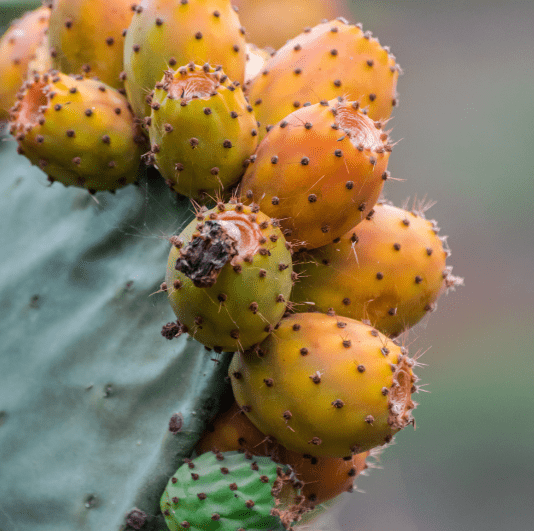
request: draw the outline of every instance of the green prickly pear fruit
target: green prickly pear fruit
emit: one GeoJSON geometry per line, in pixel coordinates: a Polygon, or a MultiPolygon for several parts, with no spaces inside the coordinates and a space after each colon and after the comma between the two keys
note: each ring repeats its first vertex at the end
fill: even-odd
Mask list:
{"type": "Polygon", "coordinates": [[[360,25],[349,25],[343,18],[317,25],[289,41],[277,51],[247,88],[247,94],[261,124],[260,139],[264,136],[270,125],[276,123],[300,106],[342,96],[359,102],[362,108],[368,108],[369,117],[375,120],[386,120],[397,103],[396,85],[400,69],[386,46],[382,47],[376,38],[372,37],[370,32],[363,32],[360,25]]]}
{"type": "Polygon", "coordinates": [[[301,493],[305,498],[305,503],[311,507],[329,500],[343,493],[352,491],[355,478],[364,470],[368,468],[366,461],[371,452],[364,452],[353,456],[349,459],[325,457],[313,457],[309,455],[290,451],[258,430],[235,402],[231,408],[217,416],[210,427],[202,436],[195,449],[198,454],[214,451],[224,452],[231,451],[247,451],[253,455],[270,456],[275,462],[290,465],[296,478],[302,485],[301,493]]]}
{"type": "Polygon", "coordinates": [[[406,356],[405,351],[375,329],[355,320],[316,313],[296,314],[282,320],[277,330],[262,343],[256,355],[236,353],[228,370],[236,400],[251,421],[264,433],[275,438],[289,450],[319,456],[342,457],[363,452],[390,442],[399,430],[414,422],[411,412],[415,405],[411,398],[417,379],[411,370],[415,362],[406,356]]]}
{"type": "Polygon", "coordinates": [[[23,85],[17,103],[12,109],[10,131],[18,141],[18,151],[49,175],[49,180],[85,188],[92,192],[103,190],[114,190],[137,180],[139,163],[144,144],[144,139],[125,98],[115,90],[97,81],[78,77],[74,78],[54,71],[41,75],[37,74],[23,85]]]}
{"type": "Polygon", "coordinates": [[[462,283],[461,279],[452,275],[452,267],[446,266],[446,259],[449,254],[444,239],[439,237],[437,223],[425,219],[424,209],[409,212],[386,203],[380,203],[374,207],[372,215],[348,232],[336,242],[304,254],[295,269],[306,281],[296,283],[292,296],[297,311],[314,311],[325,312],[331,308],[336,314],[360,320],[369,320],[372,325],[388,336],[394,337],[416,324],[427,314],[435,309],[437,299],[444,292],[462,283]]]}
{"type": "Polygon", "coordinates": [[[178,319],[177,324],[170,323],[163,328],[162,334],[169,339],[186,331],[202,344],[217,351],[233,351],[247,349],[260,342],[270,333],[284,314],[292,286],[292,265],[290,249],[283,236],[277,222],[259,211],[258,205],[248,206],[235,202],[231,204],[218,203],[217,207],[211,210],[201,209],[195,221],[188,225],[181,234],[170,239],[173,245],[169,255],[166,279],[167,290],[170,303],[178,319]]]}
{"type": "Polygon", "coordinates": [[[171,188],[178,193],[197,199],[219,196],[239,179],[244,172],[243,162],[252,155],[257,145],[256,119],[243,94],[241,87],[234,85],[223,72],[208,65],[200,66],[191,64],[180,68],[175,72],[167,71],[162,81],[157,84],[152,100],[152,113],[147,122],[152,150],[144,157],[147,162],[155,164],[171,188]]]}
{"type": "Polygon", "coordinates": [[[243,29],[240,24],[239,19],[229,0],[142,0],[136,8],[136,12],[128,29],[124,48],[125,82],[127,93],[136,115],[143,117],[150,114],[150,108],[146,98],[169,67],[178,67],[189,63],[200,64],[210,63],[215,66],[221,65],[230,79],[240,83],[244,82],[246,44],[243,29]]]}
{"type": "Polygon", "coordinates": [[[290,500],[296,498],[297,492],[291,483],[290,470],[286,471],[267,457],[254,457],[250,454],[236,452],[214,453],[209,452],[183,464],[170,480],[161,499],[161,508],[168,527],[172,531],[208,531],[245,529],[250,530],[271,530],[276,531],[289,528],[292,522],[298,521],[307,510],[304,506],[291,505],[290,500]],[[285,500],[286,510],[279,506],[281,500],[285,500]]]}
{"type": "Polygon", "coordinates": [[[247,169],[240,186],[242,195],[259,202],[260,209],[268,215],[280,219],[286,237],[295,247],[312,249],[330,243],[366,217],[378,199],[387,175],[386,169],[391,149],[388,135],[367,116],[360,111],[357,104],[344,101],[332,100],[301,108],[289,115],[272,129],[260,144],[247,169]]]}
{"type": "Polygon", "coordinates": [[[9,110],[16,101],[17,93],[25,80],[29,64],[35,57],[38,48],[45,38],[49,23],[50,11],[47,7],[42,7],[26,13],[18,20],[14,21],[0,40],[0,121],[9,119],[9,110]]]}
{"type": "Polygon", "coordinates": [[[121,88],[123,84],[119,76],[123,70],[123,60],[124,32],[129,25],[133,15],[132,0],[55,0],[51,11],[49,37],[54,67],[67,74],[88,74],[115,88],[121,88]]]}

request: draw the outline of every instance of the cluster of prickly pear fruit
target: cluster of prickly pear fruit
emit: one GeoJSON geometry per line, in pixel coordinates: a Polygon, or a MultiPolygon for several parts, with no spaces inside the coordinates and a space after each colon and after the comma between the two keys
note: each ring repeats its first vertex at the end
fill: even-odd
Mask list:
{"type": "Polygon", "coordinates": [[[169,340],[186,333],[209,350],[235,352],[229,374],[238,411],[213,422],[221,427],[196,448],[200,454],[216,447],[216,457],[199,457],[202,474],[182,468],[172,479],[161,503],[169,529],[226,529],[225,518],[249,529],[280,525],[287,527],[316,505],[352,488],[353,478],[365,468],[368,454],[391,442],[396,433],[414,422],[412,394],[417,391],[416,363],[394,339],[433,310],[441,293],[461,283],[446,264],[448,252],[434,222],[426,221],[423,208],[407,212],[379,199],[390,174],[387,169],[393,143],[384,127],[398,101],[396,89],[400,68],[391,52],[369,33],[341,18],[307,29],[272,54],[251,44],[229,0],[143,0],[134,7],[120,0],[70,3],[58,0],[53,5],[48,32],[42,28],[49,18],[40,11],[27,16],[30,36],[19,60],[20,89],[10,108],[10,130],[22,154],[48,174],[49,180],[97,191],[111,191],[137,181],[140,161],[155,168],[173,192],[192,199],[196,218],[178,234],[167,236],[171,246],[163,288],[178,320],[164,325],[161,334],[169,340]],[[247,490],[253,473],[241,464],[242,455],[220,455],[220,450],[249,452],[287,466],[299,492],[289,495],[290,513],[273,508],[270,488],[252,487],[258,501],[247,490]],[[235,461],[244,491],[219,485],[219,460],[235,461]],[[41,58],[45,49],[57,70],[47,70],[41,58]],[[230,441],[224,435],[233,429],[230,441]]]}

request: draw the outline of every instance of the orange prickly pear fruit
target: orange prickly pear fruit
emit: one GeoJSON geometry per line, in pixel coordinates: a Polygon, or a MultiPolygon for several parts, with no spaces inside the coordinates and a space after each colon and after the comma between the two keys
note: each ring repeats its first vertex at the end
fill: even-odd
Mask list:
{"type": "Polygon", "coordinates": [[[259,203],[261,210],[270,216],[279,219],[286,237],[295,247],[311,249],[329,244],[367,216],[378,199],[387,175],[386,169],[391,148],[387,134],[367,116],[360,111],[357,104],[333,99],[298,109],[272,128],[260,144],[249,165],[240,186],[242,196],[259,203]]]}
{"type": "Polygon", "coordinates": [[[244,35],[245,31],[241,25],[237,14],[228,0],[142,0],[136,8],[136,12],[128,29],[124,48],[125,82],[128,98],[137,116],[142,117],[150,115],[150,108],[146,98],[169,67],[176,68],[192,62],[200,65],[208,63],[214,66],[222,66],[230,79],[241,84],[244,82],[246,44],[244,35]]]}
{"type": "Polygon", "coordinates": [[[93,193],[99,190],[114,190],[137,180],[139,164],[145,141],[124,96],[114,89],[98,81],[79,76],[75,78],[53,71],[42,75],[36,74],[24,84],[19,94],[19,99],[12,109],[10,127],[10,132],[18,140],[18,151],[49,175],[49,180],[85,188],[93,193]]]}
{"type": "Polygon", "coordinates": [[[348,459],[324,457],[315,458],[310,455],[289,451],[271,438],[267,437],[255,427],[238,405],[234,403],[230,409],[217,416],[213,422],[211,428],[204,433],[196,447],[196,453],[201,454],[212,451],[222,452],[243,450],[257,456],[270,456],[275,462],[291,466],[297,479],[302,485],[302,494],[310,505],[320,504],[335,497],[344,492],[352,491],[354,479],[367,467],[366,460],[370,452],[365,452],[352,456],[348,459]]]}
{"type": "Polygon", "coordinates": [[[119,77],[123,69],[123,60],[124,32],[129,25],[133,14],[131,0],[54,0],[50,20],[49,38],[54,67],[67,74],[86,74],[94,76],[111,87],[120,88],[124,85],[119,77]]]}
{"type": "Polygon", "coordinates": [[[292,297],[296,311],[314,311],[325,312],[331,308],[338,315],[360,320],[369,320],[372,325],[388,336],[394,337],[417,323],[428,313],[434,310],[438,297],[444,292],[462,283],[462,279],[451,275],[452,268],[445,264],[449,254],[444,238],[439,237],[436,222],[425,219],[424,209],[409,212],[386,203],[380,203],[375,206],[372,214],[334,243],[304,254],[294,269],[305,279],[295,285],[292,297]]]}
{"type": "Polygon", "coordinates": [[[289,2],[285,0],[234,0],[233,4],[239,8],[239,16],[252,41],[263,47],[267,46],[278,48],[300,31],[307,26],[312,26],[325,19],[330,19],[349,12],[346,0],[293,0],[289,2]]]}
{"type": "Polygon", "coordinates": [[[221,202],[212,210],[200,209],[195,220],[188,225],[179,236],[172,237],[165,282],[170,303],[178,319],[177,324],[169,323],[163,327],[162,335],[170,340],[185,331],[207,347],[218,351],[231,351],[247,349],[260,342],[270,334],[285,312],[292,287],[292,269],[291,252],[276,222],[261,212],[256,205],[251,207],[235,202],[226,204],[221,202]]]}
{"type": "Polygon", "coordinates": [[[0,121],[9,119],[9,110],[15,102],[17,94],[26,77],[29,63],[35,58],[37,49],[44,39],[49,25],[50,10],[45,6],[25,14],[18,20],[14,21],[0,40],[0,121]]]}
{"type": "Polygon", "coordinates": [[[265,340],[255,352],[235,353],[228,371],[236,401],[259,430],[272,437],[289,450],[321,457],[343,457],[363,452],[390,442],[398,431],[414,422],[411,412],[415,405],[411,398],[417,378],[412,371],[413,362],[402,349],[372,327],[355,320],[316,313],[293,315],[282,320],[275,332],[265,340]]]}
{"type": "Polygon", "coordinates": [[[368,32],[363,32],[360,25],[351,25],[342,19],[320,24],[289,41],[265,64],[263,70],[249,84],[246,92],[261,124],[260,139],[264,136],[270,125],[275,124],[297,108],[307,103],[315,103],[341,96],[360,103],[362,108],[367,108],[370,119],[382,121],[388,119],[398,100],[396,90],[399,68],[389,50],[385,48],[368,32]]]}
{"type": "Polygon", "coordinates": [[[255,152],[257,144],[257,124],[252,110],[245,98],[240,86],[235,86],[222,69],[217,70],[207,64],[201,66],[190,64],[175,71],[167,71],[162,81],[157,84],[152,99],[152,113],[147,122],[152,150],[144,157],[147,162],[155,164],[171,188],[179,193],[199,200],[219,195],[237,182],[244,172],[243,162],[255,152]]]}

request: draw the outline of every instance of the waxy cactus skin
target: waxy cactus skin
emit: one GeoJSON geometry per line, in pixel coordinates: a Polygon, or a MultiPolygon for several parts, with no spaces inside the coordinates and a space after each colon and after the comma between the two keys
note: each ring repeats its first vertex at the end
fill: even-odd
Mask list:
{"type": "Polygon", "coordinates": [[[10,132],[18,140],[18,151],[48,174],[50,180],[88,189],[91,193],[101,190],[114,190],[137,180],[140,160],[145,140],[136,124],[128,103],[124,97],[115,90],[95,80],[67,76],[56,71],[40,75],[36,75],[26,82],[19,94],[19,99],[11,112],[10,132]]]}
{"type": "Polygon", "coordinates": [[[19,20],[14,21],[0,40],[0,121],[9,119],[9,109],[15,104],[17,94],[28,73],[29,63],[36,58],[39,46],[45,39],[49,23],[50,11],[47,7],[42,7],[24,14],[19,20]]]}
{"type": "Polygon", "coordinates": [[[360,111],[357,103],[335,100],[328,102],[324,101],[295,111],[275,126],[261,142],[248,167],[240,186],[241,195],[244,199],[258,202],[262,211],[268,215],[280,219],[286,237],[295,247],[311,249],[325,245],[333,241],[367,216],[378,199],[388,174],[386,170],[391,148],[388,135],[376,124],[360,111]]]}
{"type": "Polygon", "coordinates": [[[308,103],[315,103],[341,96],[360,103],[362,108],[366,108],[371,119],[381,121],[388,119],[398,99],[396,91],[399,68],[389,50],[385,48],[368,32],[363,32],[360,25],[349,25],[343,18],[317,25],[289,41],[265,64],[263,70],[247,86],[247,94],[261,124],[260,139],[270,127],[298,108],[308,103]]]}
{"type": "Polygon", "coordinates": [[[275,462],[291,466],[296,478],[302,485],[301,493],[310,507],[322,503],[335,497],[344,492],[352,492],[354,481],[359,474],[369,466],[365,463],[370,452],[358,453],[349,459],[322,457],[318,458],[288,450],[278,443],[271,437],[267,437],[255,427],[238,405],[234,403],[231,408],[216,417],[211,426],[203,435],[196,447],[196,453],[201,454],[211,451],[227,452],[232,451],[245,451],[257,456],[270,456],[275,462]]]}
{"type": "Polygon", "coordinates": [[[166,287],[170,303],[179,322],[166,325],[162,332],[169,339],[185,331],[202,344],[217,351],[229,351],[244,350],[263,340],[283,316],[292,289],[292,267],[291,252],[276,222],[260,212],[257,206],[250,207],[235,202],[231,204],[219,203],[215,209],[198,211],[197,219],[187,226],[181,234],[170,239],[173,245],[169,255],[166,278],[166,287]]]}
{"type": "Polygon", "coordinates": [[[50,20],[50,50],[55,68],[67,74],[86,74],[92,77],[96,76],[101,81],[114,88],[123,88],[123,83],[120,79],[120,75],[123,70],[124,31],[128,28],[133,14],[131,0],[54,0],[50,20]]]}
{"type": "Polygon", "coordinates": [[[300,515],[308,510],[304,507],[290,507],[286,513],[277,509],[280,495],[290,498],[295,497],[297,491],[292,487],[288,474],[268,457],[252,457],[252,455],[235,452],[211,452],[184,463],[173,476],[169,482],[161,500],[161,506],[168,528],[172,531],[179,531],[189,529],[193,531],[211,531],[236,529],[259,530],[267,529],[276,531],[289,528],[292,521],[300,519],[300,515]]]}
{"type": "Polygon", "coordinates": [[[294,269],[302,276],[302,281],[296,283],[292,296],[295,310],[305,312],[314,311],[325,312],[331,309],[338,315],[368,321],[384,334],[394,337],[416,324],[427,314],[435,309],[437,299],[445,291],[461,284],[462,280],[451,275],[452,267],[445,265],[449,253],[444,240],[438,236],[438,228],[435,221],[426,220],[422,211],[407,211],[382,202],[374,207],[373,214],[349,231],[336,242],[302,255],[294,269]]]}
{"type": "Polygon", "coordinates": [[[229,0],[143,0],[136,6],[136,12],[128,29],[124,48],[125,82],[129,100],[137,116],[144,117],[150,115],[150,108],[146,98],[163,76],[165,70],[193,63],[202,65],[208,63],[214,66],[221,65],[231,80],[242,84],[244,80],[246,44],[243,29],[229,0]]]}
{"type": "Polygon", "coordinates": [[[156,165],[170,187],[176,192],[198,200],[221,196],[244,174],[243,162],[252,155],[257,145],[256,121],[252,109],[246,101],[240,86],[235,86],[221,69],[217,70],[207,65],[201,66],[190,64],[175,71],[167,71],[162,81],[157,85],[152,98],[152,113],[147,123],[152,148],[146,159],[156,165]]]}
{"type": "Polygon", "coordinates": [[[277,330],[262,343],[256,353],[235,353],[229,372],[236,401],[260,431],[275,438],[289,450],[316,456],[335,457],[347,457],[389,443],[399,430],[414,422],[411,411],[415,406],[409,395],[416,390],[415,383],[417,379],[411,368],[414,362],[405,355],[403,350],[373,328],[355,320],[315,313],[293,315],[282,320],[277,330]]]}

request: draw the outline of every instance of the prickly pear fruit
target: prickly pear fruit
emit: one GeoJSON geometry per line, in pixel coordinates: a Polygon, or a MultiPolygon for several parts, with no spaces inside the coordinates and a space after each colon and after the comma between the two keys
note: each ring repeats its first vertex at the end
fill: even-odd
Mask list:
{"type": "Polygon", "coordinates": [[[286,238],[298,248],[312,249],[330,243],[366,217],[378,199],[388,173],[386,169],[391,149],[387,133],[360,111],[357,104],[336,100],[324,101],[295,111],[274,127],[260,144],[248,167],[241,184],[241,195],[259,202],[261,210],[270,216],[280,219],[286,238]]]}
{"type": "Polygon", "coordinates": [[[49,22],[50,10],[44,7],[25,13],[19,20],[15,20],[0,40],[0,121],[9,119],[9,110],[16,101],[17,93],[25,79],[28,69],[28,65],[34,58],[37,49],[45,37],[49,22]]]}
{"type": "Polygon", "coordinates": [[[301,493],[305,498],[308,505],[312,506],[334,498],[343,492],[352,491],[355,478],[368,467],[366,462],[369,452],[357,454],[346,460],[339,458],[322,457],[316,458],[309,455],[291,452],[258,430],[235,402],[230,409],[217,416],[213,422],[211,428],[205,432],[196,447],[197,454],[201,454],[211,451],[225,452],[230,451],[247,451],[253,455],[270,456],[275,462],[291,466],[295,476],[302,485],[301,493]]]}
{"type": "Polygon", "coordinates": [[[414,422],[410,411],[416,406],[409,395],[416,390],[414,383],[418,380],[412,371],[413,361],[405,355],[404,350],[373,328],[355,320],[316,313],[293,315],[281,321],[277,330],[262,343],[255,355],[235,353],[229,371],[236,401],[254,424],[265,434],[274,437],[289,450],[318,456],[341,457],[366,451],[389,442],[399,430],[414,422]]]}
{"type": "Polygon", "coordinates": [[[65,0],[54,0],[50,21],[50,30],[49,34],[51,50],[55,68],[67,74],[88,74],[115,88],[121,88],[123,84],[120,78],[123,67],[124,30],[128,27],[133,15],[131,0],[65,0]]]}
{"type": "Polygon", "coordinates": [[[239,203],[229,204],[219,203],[217,207],[208,211],[202,209],[195,220],[179,235],[171,238],[172,247],[169,255],[166,279],[169,301],[178,319],[177,325],[170,323],[163,328],[162,334],[170,339],[181,332],[187,332],[204,345],[217,351],[232,351],[246,349],[263,340],[283,316],[292,286],[292,271],[291,252],[276,222],[262,213],[256,205],[249,207],[239,203]]]}
{"type": "Polygon", "coordinates": [[[235,82],[243,83],[245,67],[245,33],[229,0],[142,0],[136,8],[136,12],[128,29],[124,48],[125,82],[127,93],[136,115],[143,117],[150,114],[150,108],[145,99],[169,67],[178,67],[189,63],[202,64],[209,63],[215,66],[222,65],[227,75],[235,82]]]}
{"type": "Polygon", "coordinates": [[[369,117],[375,120],[386,120],[397,103],[396,87],[399,70],[394,58],[369,32],[363,32],[360,25],[350,25],[342,19],[320,24],[289,41],[264,65],[264,69],[249,85],[246,92],[261,124],[260,140],[270,125],[275,124],[297,108],[308,102],[313,103],[342,96],[359,102],[362,108],[368,108],[369,117]]]}
{"type": "Polygon", "coordinates": [[[291,38],[307,26],[313,25],[324,19],[330,19],[349,12],[346,0],[330,0],[326,2],[322,0],[293,0],[289,2],[285,0],[234,0],[233,2],[239,9],[240,20],[247,29],[247,35],[255,42],[261,46],[267,46],[278,48],[282,46],[291,38]]]}
{"type": "Polygon", "coordinates": [[[149,121],[149,135],[152,148],[146,157],[147,162],[155,164],[172,189],[181,194],[197,199],[220,196],[223,190],[236,183],[244,172],[243,162],[255,151],[257,144],[256,122],[252,109],[246,101],[240,86],[236,87],[223,72],[207,65],[201,66],[191,64],[180,68],[176,72],[167,71],[162,81],[156,85],[152,101],[152,112],[149,121]]]}
{"type": "Polygon", "coordinates": [[[271,57],[271,53],[267,49],[262,49],[251,43],[246,43],[246,56],[245,79],[245,83],[252,80],[262,69],[267,60],[271,57]]]}
{"type": "Polygon", "coordinates": [[[461,283],[461,279],[452,275],[452,267],[446,266],[446,259],[449,254],[444,238],[439,237],[436,222],[425,219],[424,209],[409,212],[386,203],[375,205],[372,215],[348,232],[337,242],[312,251],[303,255],[295,269],[306,281],[296,283],[292,297],[297,311],[313,311],[326,312],[329,308],[339,315],[361,320],[367,320],[384,334],[394,337],[417,323],[429,312],[434,310],[438,297],[445,291],[461,283]]]}
{"type": "Polygon", "coordinates": [[[253,530],[274,530],[287,529],[292,522],[300,519],[301,514],[307,511],[304,507],[289,506],[285,511],[277,507],[281,498],[290,499],[296,497],[296,489],[292,486],[289,476],[282,468],[267,457],[256,457],[238,452],[216,453],[210,452],[188,461],[181,466],[169,482],[161,499],[161,508],[168,527],[172,531],[188,529],[192,531],[208,531],[242,529],[253,530]]]}
{"type": "Polygon", "coordinates": [[[95,80],[71,77],[54,71],[41,75],[36,75],[25,83],[19,94],[19,100],[12,110],[10,131],[18,141],[18,151],[49,175],[49,180],[86,188],[91,192],[101,190],[113,190],[137,180],[140,157],[143,150],[144,138],[134,120],[133,115],[125,98],[115,90],[95,80]]]}

